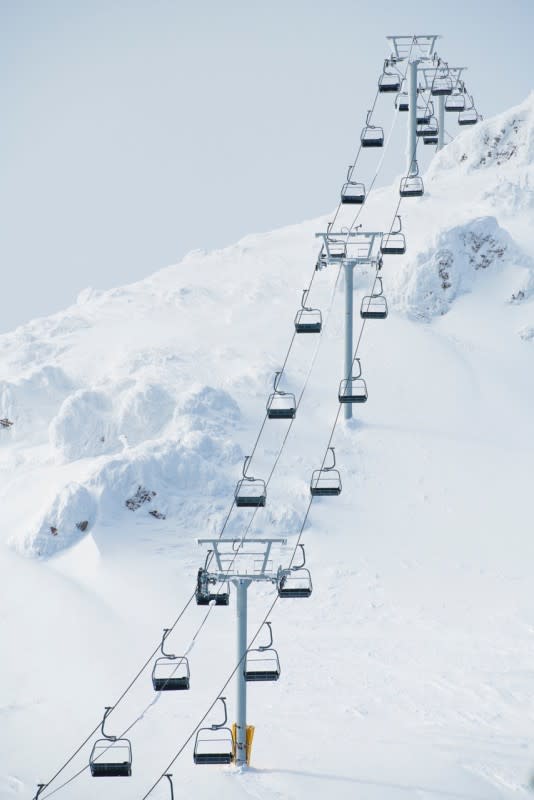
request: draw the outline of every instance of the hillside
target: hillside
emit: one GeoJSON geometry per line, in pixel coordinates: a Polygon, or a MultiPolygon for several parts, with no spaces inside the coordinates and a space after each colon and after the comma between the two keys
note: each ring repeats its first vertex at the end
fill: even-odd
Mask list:
{"type": "MultiPolygon", "coordinates": [[[[249,716],[256,729],[252,770],[194,767],[190,745],[172,769],[179,796],[234,798],[316,798],[334,790],[338,798],[480,800],[526,796],[534,763],[533,632],[531,504],[534,370],[534,93],[523,104],[462,133],[435,158],[425,174],[425,197],[402,202],[401,217],[408,245],[405,256],[386,256],[383,273],[390,317],[367,323],[359,351],[370,398],[350,424],[338,423],[333,440],[344,486],[340,497],[314,500],[303,536],[315,586],[311,599],[278,602],[271,618],[283,674],[278,684],[251,686],[249,716]]],[[[14,422],[0,433],[0,575],[5,588],[0,749],[0,798],[28,797],[38,780],[47,780],[120,694],[189,597],[204,553],[194,539],[220,532],[244,458],[257,437],[275,370],[282,367],[302,289],[308,282],[329,216],[246,239],[222,251],[190,253],[182,262],[129,286],[103,292],[87,289],[66,311],[27,324],[0,338],[0,417],[14,422]]],[[[311,471],[320,466],[337,410],[337,387],[342,374],[343,282],[333,266],[316,273],[310,299],[327,320],[322,338],[297,336],[284,371],[283,386],[303,398],[286,441],[287,422],[268,421],[254,456],[253,474],[267,476],[283,447],[269,486],[267,508],[256,515],[250,532],[287,538],[294,545],[307,506],[311,471]]],[[[198,721],[235,665],[234,608],[215,608],[191,650],[192,692],[155,697],[147,672],[113,715],[109,728],[118,732],[142,716],[131,732],[135,768],[131,780],[97,783],[99,798],[142,797],[198,721]]],[[[397,184],[372,192],[359,219],[366,229],[385,230],[399,200],[397,184]]],[[[169,649],[183,653],[205,612],[193,605],[173,632],[169,649]]],[[[273,599],[273,588],[251,589],[250,630],[254,631],[273,599]]],[[[82,799],[96,796],[87,771],[56,796],[82,799]]],[[[242,537],[251,511],[234,509],[225,532],[242,537]]],[[[356,308],[373,279],[364,271],[355,276],[356,308]]],[[[73,774],[89,757],[86,747],[64,774],[73,774]]],[[[349,224],[354,212],[344,208],[338,225],[349,224]]],[[[163,783],[152,796],[168,797],[163,783]]],[[[227,691],[232,719],[233,685],[227,691]]]]}

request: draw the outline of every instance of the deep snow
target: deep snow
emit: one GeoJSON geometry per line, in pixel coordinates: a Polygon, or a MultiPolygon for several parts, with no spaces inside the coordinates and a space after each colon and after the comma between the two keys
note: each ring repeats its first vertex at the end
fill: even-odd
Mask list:
{"type": "MultiPolygon", "coordinates": [[[[349,425],[339,423],[334,438],[344,492],[314,502],[304,536],[315,589],[310,601],[279,601],[271,618],[283,673],[279,684],[250,687],[250,719],[257,729],[251,771],[193,767],[190,745],[173,768],[178,796],[291,798],[335,796],[376,800],[475,798],[482,800],[526,796],[534,760],[532,639],[534,628],[531,570],[534,548],[531,530],[534,358],[532,191],[534,154],[534,98],[533,94],[523,104],[462,134],[434,158],[425,176],[425,198],[402,202],[401,215],[409,249],[405,256],[386,256],[383,272],[390,317],[366,324],[360,351],[370,399],[349,425]]],[[[266,399],[291,337],[293,318],[317,255],[316,231],[325,229],[328,217],[249,238],[219,252],[192,252],[183,261],[136,284],[105,292],[85,290],[71,308],[0,337],[0,416],[14,420],[11,429],[0,429],[0,492],[3,659],[0,742],[0,797],[25,797],[69,755],[128,682],[189,596],[204,555],[194,537],[218,534],[236,482],[261,422],[266,399]]],[[[256,516],[250,530],[294,541],[307,505],[310,474],[322,461],[334,415],[342,362],[343,284],[331,267],[316,274],[311,301],[325,312],[334,298],[323,338],[298,336],[284,372],[284,387],[299,394],[314,366],[268,491],[268,506],[256,516]]],[[[57,797],[141,797],[203,714],[235,664],[233,604],[213,610],[191,653],[192,691],[158,699],[131,731],[135,771],[130,779],[94,783],[86,771],[57,797]]],[[[148,670],[110,719],[109,728],[120,732],[154,701],[148,670]]],[[[398,197],[397,185],[371,193],[360,218],[365,228],[383,230],[390,222],[398,197]]],[[[269,475],[288,423],[269,421],[253,459],[254,474],[269,475]]],[[[174,630],[169,650],[183,651],[205,612],[194,606],[174,630]]],[[[251,632],[272,601],[273,589],[251,589],[251,632]]],[[[234,509],[227,530],[238,537],[246,531],[251,512],[234,509]]],[[[356,307],[373,279],[364,269],[355,279],[356,307]]],[[[66,778],[87,760],[87,747],[66,771],[66,778]]],[[[353,213],[344,208],[338,226],[348,223],[353,213]]],[[[153,797],[168,796],[163,783],[153,797]]],[[[227,691],[233,717],[233,685],[227,691]]]]}

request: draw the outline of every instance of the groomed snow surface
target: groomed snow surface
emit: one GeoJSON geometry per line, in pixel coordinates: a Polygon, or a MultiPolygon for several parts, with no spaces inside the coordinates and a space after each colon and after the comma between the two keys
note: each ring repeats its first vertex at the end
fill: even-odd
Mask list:
{"type": "MultiPolygon", "coordinates": [[[[359,353],[370,396],[350,424],[339,422],[333,440],[344,486],[341,496],[315,500],[303,536],[314,585],[311,599],[279,600],[270,618],[283,671],[279,682],[249,686],[249,722],[257,727],[251,769],[193,766],[191,742],[172,768],[177,798],[361,798],[365,800],[490,800],[528,796],[534,767],[534,539],[531,523],[534,427],[534,187],[534,99],[533,95],[523,105],[462,133],[436,157],[425,175],[425,198],[403,201],[401,214],[408,245],[406,256],[386,256],[382,275],[391,313],[386,321],[367,321],[359,353]]],[[[120,695],[190,596],[204,555],[195,538],[218,535],[260,424],[275,371],[283,363],[300,297],[317,257],[316,231],[325,229],[327,218],[252,237],[219,252],[192,252],[181,262],[136,284],[106,292],[84,291],[75,306],[0,337],[0,417],[14,422],[0,431],[0,559],[2,638],[0,725],[0,798],[31,797],[37,782],[49,779],[120,695]]],[[[321,464],[337,409],[337,387],[342,374],[343,280],[332,266],[316,274],[310,301],[326,318],[323,336],[296,336],[280,387],[303,397],[268,489],[267,507],[256,514],[248,535],[286,536],[293,547],[308,503],[311,472],[321,464]]],[[[118,734],[132,724],[133,777],[94,781],[86,770],[55,797],[141,799],[200,720],[235,666],[235,598],[228,608],[214,608],[190,651],[191,691],[154,695],[148,669],[109,719],[107,729],[118,734]]],[[[268,420],[248,472],[268,477],[290,423],[268,420]]],[[[372,193],[358,221],[372,231],[389,227],[398,199],[398,184],[372,193]]],[[[207,610],[192,604],[167,642],[169,652],[184,653],[207,610]]],[[[273,587],[250,588],[249,629],[252,635],[273,599],[273,587]]],[[[234,508],[227,527],[228,535],[243,536],[253,512],[234,508]]],[[[90,742],[48,791],[87,764],[90,742]]],[[[364,270],[355,276],[356,309],[373,280],[364,270]]],[[[226,690],[232,722],[235,712],[233,681],[226,690]]],[[[152,793],[155,800],[169,796],[164,782],[152,793]]],[[[343,208],[339,226],[350,223],[353,211],[343,208]]]]}

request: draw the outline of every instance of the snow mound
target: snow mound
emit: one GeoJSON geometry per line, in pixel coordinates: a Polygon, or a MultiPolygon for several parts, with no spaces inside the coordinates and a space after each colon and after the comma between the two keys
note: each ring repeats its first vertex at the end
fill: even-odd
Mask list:
{"type": "Polygon", "coordinates": [[[137,383],[126,391],[120,398],[117,416],[117,429],[126,440],[129,445],[137,445],[143,441],[157,437],[163,429],[172,419],[176,403],[174,398],[162,385],[153,383],[143,384],[137,383]]]}
{"type": "Polygon", "coordinates": [[[226,439],[200,431],[191,431],[178,440],[165,439],[144,443],[135,448],[128,449],[99,468],[91,481],[91,486],[99,498],[99,510],[102,515],[111,516],[128,514],[142,510],[145,515],[156,509],[162,515],[183,518],[186,529],[190,529],[193,517],[198,519],[198,507],[208,508],[210,503],[224,505],[233,486],[234,465],[242,458],[241,448],[226,439]],[[194,514],[190,513],[191,507],[195,508],[194,514]]]}
{"type": "Polygon", "coordinates": [[[113,402],[105,391],[82,389],[68,396],[62,404],[57,415],[51,422],[49,428],[50,443],[58,461],[68,461],[115,452],[122,447],[118,434],[117,425],[113,413],[113,402]]]}
{"type": "Polygon", "coordinates": [[[0,381],[0,418],[7,417],[14,422],[12,433],[15,438],[30,434],[39,434],[39,430],[46,426],[57,411],[67,394],[72,391],[72,384],[63,370],[55,366],[47,365],[33,371],[29,375],[12,380],[6,380],[0,381]]]}
{"type": "Polygon", "coordinates": [[[394,306],[411,317],[427,320],[446,313],[458,296],[472,290],[480,275],[489,269],[501,268],[504,264],[509,265],[527,266],[524,285],[518,292],[530,291],[532,264],[530,258],[519,249],[510,235],[499,225],[494,217],[482,217],[465,224],[441,231],[432,246],[419,252],[413,261],[407,260],[395,276],[392,285],[392,301],[394,306]]]}
{"type": "Polygon", "coordinates": [[[21,539],[11,542],[18,551],[27,556],[31,556],[41,559],[48,558],[76,544],[89,533],[95,522],[97,509],[95,498],[85,487],[77,483],[72,482],[65,486],[42,511],[34,524],[30,526],[21,539]]]}
{"type": "Polygon", "coordinates": [[[232,427],[239,421],[241,414],[239,406],[227,391],[209,386],[202,386],[196,385],[189,392],[182,394],[177,405],[174,420],[179,427],[187,426],[191,430],[208,430],[225,431],[232,427]]]}

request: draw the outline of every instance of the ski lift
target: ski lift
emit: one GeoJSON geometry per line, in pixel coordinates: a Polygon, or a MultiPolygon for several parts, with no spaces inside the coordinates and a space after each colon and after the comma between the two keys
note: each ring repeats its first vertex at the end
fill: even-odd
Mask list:
{"type": "Polygon", "coordinates": [[[0,419],[0,427],[5,428],[7,429],[13,425],[13,422],[7,418],[2,418],[4,419],[0,419]]]}
{"type": "Polygon", "coordinates": [[[168,779],[169,783],[170,793],[170,800],[174,800],[174,790],[172,778],[172,774],[170,773],[165,773],[164,776],[168,779]]]}
{"type": "Polygon", "coordinates": [[[426,145],[437,145],[438,143],[438,136],[436,135],[425,135],[423,138],[423,144],[426,145]]]}
{"type": "Polygon", "coordinates": [[[400,112],[405,112],[409,111],[409,99],[407,91],[402,91],[397,94],[395,101],[395,108],[400,112]]]}
{"type": "Polygon", "coordinates": [[[479,115],[475,107],[473,98],[470,94],[469,99],[471,104],[464,109],[465,110],[459,112],[458,117],[458,125],[462,126],[475,125],[479,120],[479,115]]]}
{"type": "Polygon", "coordinates": [[[453,92],[453,81],[447,69],[439,75],[436,73],[432,82],[431,91],[432,96],[450,96],[453,92]]]}
{"type": "Polygon", "coordinates": [[[400,215],[397,215],[398,225],[398,229],[393,229],[388,233],[383,235],[382,237],[380,249],[382,254],[387,255],[404,254],[406,251],[406,243],[404,235],[402,232],[402,224],[400,215]]]}
{"type": "Polygon", "coordinates": [[[332,464],[328,466],[324,466],[320,469],[313,471],[310,486],[310,492],[312,496],[337,496],[341,493],[342,487],[340,472],[335,468],[336,464],[335,451],[333,446],[328,448],[332,454],[332,464]]]}
{"type": "Polygon", "coordinates": [[[353,165],[349,165],[347,175],[347,179],[341,190],[341,204],[356,204],[360,205],[364,203],[365,199],[365,187],[363,183],[352,181],[351,179],[354,168],[353,165]]]}
{"type": "Polygon", "coordinates": [[[200,606],[208,606],[213,600],[216,606],[228,606],[230,593],[228,581],[226,584],[226,591],[219,590],[215,592],[210,591],[210,586],[216,584],[216,578],[210,576],[208,572],[208,567],[212,554],[212,550],[208,550],[204,566],[198,569],[195,593],[196,603],[200,606]]]}
{"type": "Polygon", "coordinates": [[[269,396],[266,407],[267,411],[267,415],[269,419],[294,419],[296,415],[296,402],[295,395],[278,389],[278,385],[282,371],[276,371],[273,386],[274,392],[269,396]]]}
{"type": "Polygon", "coordinates": [[[320,333],[322,328],[322,316],[320,310],[306,306],[306,302],[309,294],[309,289],[304,289],[302,294],[301,303],[301,308],[296,314],[294,322],[296,333],[320,333]]]}
{"type": "Polygon", "coordinates": [[[160,646],[161,656],[156,659],[152,672],[152,681],[154,690],[158,692],[162,691],[185,690],[190,690],[190,672],[188,659],[184,656],[178,656],[171,654],[165,652],[164,647],[165,641],[171,629],[166,628],[163,631],[162,641],[160,646]]]}
{"type": "Polygon", "coordinates": [[[336,239],[328,238],[327,243],[328,258],[333,259],[343,259],[346,257],[347,247],[345,241],[336,239]]]}
{"type": "Polygon", "coordinates": [[[415,160],[414,165],[415,168],[413,173],[401,179],[399,190],[400,196],[404,198],[417,197],[424,195],[424,185],[422,179],[418,173],[418,165],[415,160]]]}
{"type": "Polygon", "coordinates": [[[362,148],[371,147],[382,147],[384,143],[384,132],[381,127],[373,125],[370,121],[372,110],[369,110],[367,114],[366,123],[363,129],[360,138],[362,148]]]}
{"type": "Polygon", "coordinates": [[[299,544],[302,554],[302,563],[296,566],[292,566],[286,569],[279,568],[277,581],[278,595],[281,598],[306,598],[311,596],[313,586],[310,572],[305,566],[306,560],[304,546],[303,544],[299,544]]]}
{"type": "Polygon", "coordinates": [[[425,123],[419,124],[416,131],[416,135],[419,137],[432,136],[437,136],[439,130],[437,121],[433,116],[425,123]]]}
{"type": "Polygon", "coordinates": [[[217,698],[222,702],[224,710],[224,718],[222,722],[217,724],[213,724],[209,727],[204,727],[199,729],[196,736],[193,755],[194,763],[198,765],[227,764],[232,763],[234,756],[234,747],[231,729],[227,725],[227,709],[225,696],[217,698]]]}
{"type": "Polygon", "coordinates": [[[378,80],[378,88],[380,93],[387,93],[398,92],[401,87],[401,79],[398,73],[389,71],[390,64],[389,60],[385,59],[383,71],[378,80]]]}
{"type": "Polygon", "coordinates": [[[101,731],[103,738],[97,740],[94,745],[89,760],[91,775],[95,777],[132,776],[132,753],[131,744],[128,739],[115,737],[107,734],[104,729],[105,722],[113,707],[106,707],[101,725],[101,731]]]}
{"type": "Polygon", "coordinates": [[[363,297],[360,310],[360,316],[364,319],[385,319],[388,315],[388,308],[386,299],[383,295],[383,285],[381,276],[377,276],[376,279],[379,285],[379,291],[373,290],[371,294],[363,297]]]}
{"type": "Polygon", "coordinates": [[[421,101],[417,103],[416,112],[416,121],[418,125],[428,124],[431,120],[434,115],[434,106],[431,100],[426,101],[423,97],[421,101]]]}
{"type": "Polygon", "coordinates": [[[340,403],[361,403],[366,402],[368,398],[367,387],[365,380],[361,377],[362,373],[360,357],[355,359],[358,365],[358,374],[342,380],[339,387],[338,394],[338,399],[340,403]]]}
{"type": "Polygon", "coordinates": [[[237,507],[264,507],[266,503],[266,486],[265,481],[246,475],[246,470],[250,462],[251,456],[246,456],[244,460],[244,464],[242,472],[243,477],[238,482],[234,493],[235,503],[237,507]]]}
{"type": "Polygon", "coordinates": [[[463,89],[458,89],[453,92],[450,96],[446,97],[445,104],[445,111],[450,112],[459,112],[464,111],[466,105],[465,98],[465,94],[463,89]]]}
{"type": "Polygon", "coordinates": [[[48,784],[37,784],[37,790],[35,795],[34,796],[33,800],[38,800],[40,795],[44,789],[45,789],[48,784]]]}
{"type": "Polygon", "coordinates": [[[268,621],[264,623],[268,628],[270,640],[267,645],[248,650],[246,654],[244,668],[244,677],[247,682],[260,682],[277,681],[280,676],[280,664],[277,651],[273,647],[273,639],[271,623],[268,621]]]}

